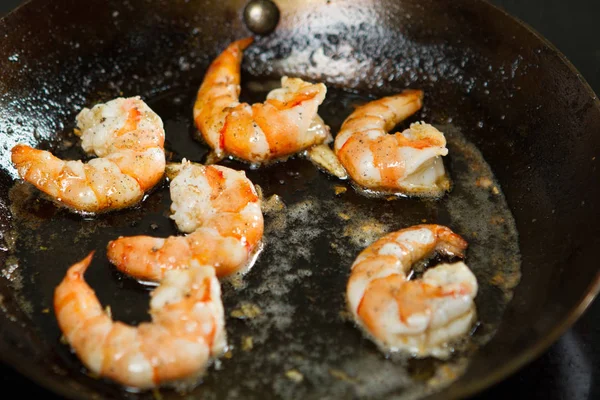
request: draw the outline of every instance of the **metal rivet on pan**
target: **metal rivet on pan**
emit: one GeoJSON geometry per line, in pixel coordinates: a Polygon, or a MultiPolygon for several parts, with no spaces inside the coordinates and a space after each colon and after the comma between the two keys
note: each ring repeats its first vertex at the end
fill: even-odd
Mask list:
{"type": "Polygon", "coordinates": [[[273,31],[278,23],[280,16],[280,12],[276,4],[270,0],[252,0],[247,3],[243,14],[246,25],[253,33],[260,35],[264,35],[273,31]]]}

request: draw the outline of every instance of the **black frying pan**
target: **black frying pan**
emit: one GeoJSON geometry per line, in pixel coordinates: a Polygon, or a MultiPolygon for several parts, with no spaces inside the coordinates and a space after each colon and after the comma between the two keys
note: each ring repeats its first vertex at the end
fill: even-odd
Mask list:
{"type": "MultiPolygon", "coordinates": [[[[600,109],[593,93],[555,49],[500,11],[481,1],[280,2],[281,20],[273,34],[257,39],[244,61],[245,100],[258,101],[272,80],[288,74],[325,82],[330,89],[322,114],[334,131],[355,104],[409,87],[425,89],[425,107],[416,117],[445,128],[451,151],[446,163],[456,183],[452,193],[437,203],[402,198],[393,202],[365,198],[351,189],[337,198],[331,187],[348,183],[333,180],[302,158],[248,173],[268,194],[279,193],[294,214],[284,214],[286,229],[276,230],[281,215],[269,215],[265,250],[239,290],[224,282],[224,303],[229,312],[245,301],[259,305],[263,311],[258,320],[227,318],[232,357],[211,368],[203,384],[191,394],[199,398],[271,397],[282,398],[399,397],[428,396],[432,398],[464,397],[498,381],[543,351],[581,314],[599,288],[595,252],[599,239],[597,224],[598,171],[595,166],[599,145],[600,109]],[[467,260],[483,286],[477,302],[481,320],[471,339],[447,364],[431,360],[385,359],[343,316],[343,291],[351,259],[382,229],[401,228],[424,220],[448,224],[471,242],[467,260]],[[489,176],[500,194],[483,192],[472,177],[489,176]],[[255,346],[248,352],[241,349],[242,337],[253,337],[255,346]],[[335,217],[336,207],[353,216],[348,223],[335,217]],[[295,384],[285,372],[298,371],[305,379],[295,384]],[[319,211],[302,220],[302,210],[319,211]],[[369,224],[376,218],[384,227],[369,224]]],[[[163,236],[176,233],[165,214],[169,204],[167,182],[137,208],[94,219],[84,219],[61,210],[15,179],[7,151],[18,140],[36,144],[66,157],[82,156],[71,134],[73,118],[80,108],[121,95],[142,95],[164,119],[173,161],[185,156],[201,162],[207,148],[193,139],[190,111],[194,93],[210,60],[232,40],[252,34],[242,22],[243,1],[88,2],[35,0],[1,21],[0,64],[0,126],[2,142],[0,183],[3,277],[0,281],[0,354],[3,360],[55,392],[71,398],[152,398],[153,394],[130,394],[111,383],[89,377],[63,344],[51,311],[52,292],[68,266],[96,248],[98,256],[86,277],[104,303],[111,304],[114,317],[133,323],[146,319],[147,289],[115,271],[102,256],[106,241],[118,234],[149,233],[163,236]]],[[[162,398],[180,398],[175,392],[161,391],[162,398]]],[[[224,162],[232,167],[247,168],[242,164],[224,162]]]]}

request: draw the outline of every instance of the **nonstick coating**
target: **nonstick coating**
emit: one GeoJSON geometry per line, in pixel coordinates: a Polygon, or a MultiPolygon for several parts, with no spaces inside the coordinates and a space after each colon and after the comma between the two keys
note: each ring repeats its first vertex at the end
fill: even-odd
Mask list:
{"type": "MultiPolygon", "coordinates": [[[[518,368],[549,346],[581,313],[598,290],[596,251],[600,241],[596,222],[600,212],[594,200],[599,196],[597,154],[600,147],[600,109],[598,101],[585,82],[553,47],[502,12],[481,1],[314,1],[302,2],[278,1],[283,16],[274,34],[258,40],[246,54],[243,71],[250,76],[273,78],[288,74],[326,82],[330,86],[378,94],[416,87],[426,90],[426,114],[433,124],[451,123],[479,148],[498,180],[518,227],[523,275],[495,336],[473,356],[465,373],[449,387],[429,398],[463,397],[492,384],[518,368]]],[[[73,398],[103,398],[115,396],[100,382],[92,384],[67,367],[56,351],[56,339],[38,331],[17,299],[11,268],[19,268],[9,256],[16,230],[21,235],[36,234],[31,226],[16,226],[11,219],[9,193],[16,174],[10,165],[10,149],[16,142],[46,143],[70,127],[79,108],[121,95],[141,94],[149,98],[169,90],[185,90],[198,87],[209,61],[231,41],[249,35],[241,20],[243,1],[32,1],[0,21],[0,72],[0,131],[2,135],[0,189],[3,277],[0,281],[0,357],[51,390],[73,398]]],[[[52,255],[44,262],[68,265],[74,261],[72,257],[52,255]]]]}

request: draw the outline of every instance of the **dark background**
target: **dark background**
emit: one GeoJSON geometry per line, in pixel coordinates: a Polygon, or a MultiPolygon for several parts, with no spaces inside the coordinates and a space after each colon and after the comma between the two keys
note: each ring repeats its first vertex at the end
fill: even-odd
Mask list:
{"type": "MultiPolygon", "coordinates": [[[[475,396],[472,400],[493,399],[504,399],[514,396],[529,398],[555,400],[575,400],[600,399],[600,346],[595,346],[595,342],[600,340],[600,301],[596,300],[574,326],[541,356],[504,381],[475,396]]],[[[600,0],[491,0],[491,3],[496,4],[532,27],[557,47],[574,65],[596,93],[600,94],[600,41],[596,24],[600,15],[600,0]]],[[[0,364],[0,386],[5,394],[14,389],[19,397],[36,396],[50,400],[59,399],[22,375],[17,374],[11,367],[0,364]]],[[[0,16],[4,15],[24,1],[21,0],[0,0],[0,16]]]]}

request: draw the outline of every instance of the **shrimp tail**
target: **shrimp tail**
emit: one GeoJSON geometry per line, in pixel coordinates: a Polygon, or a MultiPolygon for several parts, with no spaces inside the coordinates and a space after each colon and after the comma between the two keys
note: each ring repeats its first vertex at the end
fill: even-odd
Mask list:
{"type": "Polygon", "coordinates": [[[239,49],[243,51],[244,50],[248,47],[254,42],[254,38],[252,37],[247,37],[234,42],[234,43],[239,49]]]}
{"type": "MultiPolygon", "coordinates": [[[[106,314],[102,308],[94,291],[85,281],[84,275],[91,262],[95,252],[93,250],[82,260],[70,266],[62,282],[55,288],[54,295],[54,311],[60,328],[66,338],[70,343],[78,334],[76,328],[81,326],[86,323],[86,320],[94,318],[105,318],[106,314]],[[85,310],[85,316],[79,315],[78,310],[85,310]]],[[[73,348],[77,353],[90,343],[72,344],[73,348]]]]}
{"type": "Polygon", "coordinates": [[[19,172],[20,176],[27,176],[30,169],[35,159],[29,155],[33,152],[37,152],[41,153],[41,150],[34,150],[29,146],[21,144],[17,144],[12,148],[11,153],[11,160],[19,172]]]}
{"type": "Polygon", "coordinates": [[[72,266],[68,271],[67,275],[68,279],[75,280],[79,280],[81,279],[91,263],[92,260],[95,253],[95,251],[91,251],[86,257],[72,266]]]}
{"type": "Polygon", "coordinates": [[[234,74],[238,76],[237,82],[230,82],[235,84],[239,84],[239,70],[240,68],[244,50],[252,44],[254,40],[251,36],[231,43],[213,62],[206,73],[205,81],[200,90],[204,87],[210,86],[214,84],[221,83],[222,76],[233,76],[231,69],[234,68],[238,71],[234,74]]]}
{"type": "Polygon", "coordinates": [[[468,246],[468,242],[460,236],[447,227],[438,225],[430,225],[430,229],[434,230],[438,239],[436,247],[437,252],[448,257],[457,257],[463,259],[465,258],[465,253],[468,246]]]}

